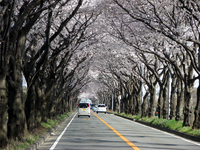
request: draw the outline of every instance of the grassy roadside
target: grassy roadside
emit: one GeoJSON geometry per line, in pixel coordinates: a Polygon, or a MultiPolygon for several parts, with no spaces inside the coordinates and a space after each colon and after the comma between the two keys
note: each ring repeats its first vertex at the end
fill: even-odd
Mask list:
{"type": "MultiPolygon", "coordinates": [[[[121,113],[118,115],[120,115],[131,118],[137,120],[151,124],[156,125],[161,127],[170,129],[185,133],[189,134],[190,135],[195,136],[199,138],[200,138],[200,130],[196,129],[194,130],[190,127],[183,127],[183,122],[181,121],[177,121],[173,119],[174,120],[160,119],[157,117],[148,118],[148,117],[143,118],[142,119],[140,115],[134,116],[129,114],[121,113]]],[[[111,113],[118,114],[118,113],[117,112],[107,111],[111,113]]]]}
{"type": "Polygon", "coordinates": [[[72,113],[75,111],[73,111],[71,112],[65,113],[61,115],[57,115],[54,119],[48,119],[47,123],[42,122],[40,127],[37,128],[30,132],[26,132],[24,136],[17,140],[13,141],[14,140],[9,140],[9,143],[7,147],[2,149],[0,147],[0,150],[24,150],[24,149],[29,147],[32,144],[36,142],[39,138],[50,130],[54,128],[61,122],[66,118],[72,113]]]}

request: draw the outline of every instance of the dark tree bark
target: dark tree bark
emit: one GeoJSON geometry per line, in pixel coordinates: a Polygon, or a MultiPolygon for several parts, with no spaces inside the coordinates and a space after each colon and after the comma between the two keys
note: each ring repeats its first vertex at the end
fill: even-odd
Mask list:
{"type": "Polygon", "coordinates": [[[7,135],[7,105],[8,101],[7,96],[6,83],[6,79],[1,78],[0,83],[0,119],[1,123],[0,124],[0,147],[6,147],[8,142],[7,135]]]}
{"type": "MultiPolygon", "coordinates": [[[[55,80],[54,78],[49,77],[48,83],[46,83],[45,88],[46,86],[45,95],[43,97],[41,104],[42,105],[41,110],[42,116],[42,120],[43,122],[47,122],[48,117],[49,113],[48,115],[50,108],[50,104],[51,100],[50,102],[50,97],[53,87],[55,80]]],[[[53,75],[52,77],[54,77],[53,75]]]]}
{"type": "Polygon", "coordinates": [[[191,92],[193,88],[193,86],[191,90],[191,86],[190,89],[186,90],[185,91],[184,95],[185,94],[184,111],[184,115],[183,126],[188,126],[192,127],[193,123],[193,109],[192,105],[191,92]]]}
{"type": "Polygon", "coordinates": [[[184,104],[184,115],[183,126],[188,126],[192,127],[193,123],[193,116],[194,118],[193,112],[194,110],[192,104],[193,104],[192,93],[193,89],[194,91],[194,81],[191,80],[193,75],[193,69],[191,65],[189,66],[188,67],[187,71],[189,72],[185,73],[185,77],[184,81],[185,85],[184,96],[185,99],[184,104]]]}
{"type": "Polygon", "coordinates": [[[141,118],[146,117],[148,114],[148,109],[147,104],[148,104],[147,100],[149,93],[148,91],[147,91],[144,96],[143,99],[142,107],[141,114],[141,118]]]}
{"type": "Polygon", "coordinates": [[[134,87],[133,91],[135,91],[134,94],[135,92],[134,96],[135,94],[135,115],[141,114],[141,102],[142,94],[141,96],[142,92],[142,83],[139,79],[138,81],[135,77],[134,82],[134,87]]]}
{"type": "Polygon", "coordinates": [[[173,75],[172,73],[172,77],[171,90],[171,96],[170,100],[171,98],[170,107],[170,114],[169,118],[171,119],[175,119],[176,115],[177,100],[177,95],[176,91],[177,87],[177,78],[174,73],[173,75]]]}
{"type": "MultiPolygon", "coordinates": [[[[198,77],[199,81],[199,85],[197,89],[197,101],[194,114],[195,115],[194,120],[193,127],[191,128],[196,129],[200,129],[200,77],[198,77]]],[[[199,49],[198,58],[198,66],[200,70],[200,51],[199,49]]],[[[200,49],[200,46],[199,47],[200,49]]]]}
{"type": "Polygon", "coordinates": [[[177,84],[178,84],[177,87],[177,99],[176,114],[176,118],[175,116],[176,121],[182,121],[183,119],[183,111],[184,103],[183,105],[184,99],[184,94],[183,83],[181,79],[178,79],[177,84]]]}
{"type": "Polygon", "coordinates": [[[35,93],[36,92],[35,108],[36,113],[35,111],[35,126],[37,127],[41,125],[42,116],[41,109],[42,111],[41,107],[42,107],[41,103],[43,98],[44,92],[40,86],[41,82],[40,85],[37,80],[35,87],[36,87],[35,93]]]}
{"type": "Polygon", "coordinates": [[[163,118],[163,98],[164,88],[162,87],[160,87],[159,95],[157,108],[158,110],[158,116],[159,118],[163,118]]]}
{"type": "Polygon", "coordinates": [[[195,115],[195,118],[193,126],[193,129],[200,129],[200,85],[197,89],[197,103],[195,109],[195,113],[194,111],[195,115]]]}
{"type": "Polygon", "coordinates": [[[8,132],[7,127],[8,117],[7,119],[8,103],[6,80],[6,77],[8,73],[8,66],[10,54],[9,43],[9,38],[8,34],[10,31],[11,16],[13,12],[12,11],[12,3],[6,0],[2,0],[0,4],[1,11],[0,20],[1,20],[0,23],[0,148],[6,147],[8,143],[7,132],[8,132]]]}
{"type": "Polygon", "coordinates": [[[27,97],[25,103],[25,109],[27,125],[28,130],[30,130],[34,129],[36,124],[35,117],[36,110],[35,109],[36,106],[34,105],[38,104],[36,102],[37,97],[36,96],[35,81],[34,83],[31,81],[32,77],[34,74],[34,64],[36,63],[31,62],[27,62],[26,66],[25,64],[23,70],[25,77],[25,78],[27,82],[28,91],[27,92],[27,97]]]}
{"type": "Polygon", "coordinates": [[[8,89],[9,97],[8,96],[9,101],[8,105],[9,109],[8,114],[9,114],[8,123],[8,137],[12,139],[15,139],[19,137],[23,136],[26,129],[26,123],[24,107],[24,102],[22,98],[22,83],[21,64],[21,54],[22,53],[18,52],[15,57],[10,60],[10,65],[9,67],[11,72],[10,73],[7,80],[9,83],[8,89]]]}
{"type": "Polygon", "coordinates": [[[35,87],[36,86],[33,85],[29,86],[29,88],[27,94],[27,98],[25,104],[26,119],[27,123],[27,127],[29,131],[33,130],[35,127],[35,111],[36,113],[35,107],[36,103],[35,105],[36,96],[35,87]]]}
{"type": "Polygon", "coordinates": [[[169,90],[169,71],[167,76],[166,74],[167,78],[166,83],[164,86],[165,88],[163,90],[163,109],[162,107],[163,111],[163,119],[168,119],[169,112],[168,114],[169,110],[169,94],[168,96],[169,90]]]}
{"type": "Polygon", "coordinates": [[[154,117],[155,113],[155,103],[156,89],[155,85],[151,85],[151,87],[149,89],[150,94],[149,107],[148,117],[154,117]]]}

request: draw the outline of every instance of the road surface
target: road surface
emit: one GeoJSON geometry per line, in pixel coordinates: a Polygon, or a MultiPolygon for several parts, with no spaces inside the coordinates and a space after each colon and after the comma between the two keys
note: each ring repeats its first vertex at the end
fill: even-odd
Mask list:
{"type": "Polygon", "coordinates": [[[98,114],[92,113],[90,118],[86,116],[82,116],[78,118],[77,114],[68,122],[63,123],[55,133],[56,134],[49,137],[45,142],[38,150],[100,150],[132,150],[130,149],[139,150],[200,150],[200,143],[190,141],[174,135],[148,127],[126,119],[110,114],[98,114]]]}

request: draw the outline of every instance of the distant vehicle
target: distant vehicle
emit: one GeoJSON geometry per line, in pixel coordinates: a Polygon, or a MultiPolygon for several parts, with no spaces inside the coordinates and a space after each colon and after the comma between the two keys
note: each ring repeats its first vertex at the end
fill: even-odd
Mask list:
{"type": "Polygon", "coordinates": [[[86,116],[90,117],[90,104],[88,103],[79,103],[78,106],[78,117],[81,116],[86,116]]]}
{"type": "Polygon", "coordinates": [[[82,98],[80,101],[80,103],[89,103],[91,106],[92,102],[89,98],[82,98]]]}
{"type": "Polygon", "coordinates": [[[105,113],[106,115],[106,108],[105,104],[98,104],[98,107],[96,111],[98,113],[105,113]]]}
{"type": "Polygon", "coordinates": [[[97,105],[95,104],[90,108],[94,111],[92,112],[96,112],[97,110],[97,105]]]}
{"type": "Polygon", "coordinates": [[[95,106],[95,104],[90,104],[90,107],[93,111],[93,109],[95,106]]]}

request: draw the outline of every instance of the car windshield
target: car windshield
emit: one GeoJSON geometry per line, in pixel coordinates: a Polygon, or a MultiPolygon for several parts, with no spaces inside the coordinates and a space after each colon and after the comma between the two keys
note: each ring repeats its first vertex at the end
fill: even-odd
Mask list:
{"type": "Polygon", "coordinates": [[[87,108],[88,107],[88,103],[80,103],[79,107],[82,108],[87,108]]]}
{"type": "Polygon", "coordinates": [[[98,105],[98,107],[105,107],[105,105],[98,105]]]}

